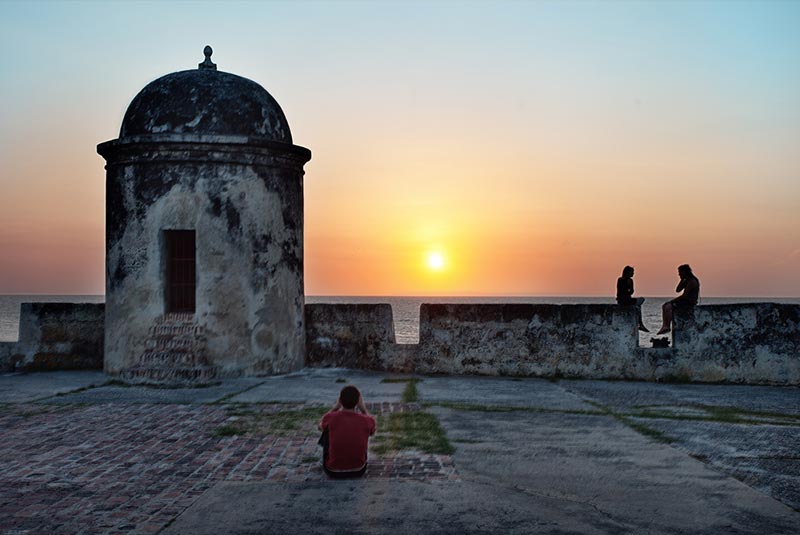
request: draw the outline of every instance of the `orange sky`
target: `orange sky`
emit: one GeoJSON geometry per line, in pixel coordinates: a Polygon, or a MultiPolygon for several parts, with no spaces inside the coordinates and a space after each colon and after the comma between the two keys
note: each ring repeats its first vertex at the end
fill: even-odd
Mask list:
{"type": "Polygon", "coordinates": [[[296,142],[313,150],[305,181],[306,294],[322,295],[611,295],[623,265],[635,265],[638,295],[671,295],[679,263],[692,264],[707,296],[800,296],[800,33],[800,7],[789,3],[576,3],[480,4],[314,4],[314,10],[286,4],[203,4],[207,17],[196,18],[180,5],[168,5],[154,18],[149,4],[51,4],[46,11],[21,3],[0,5],[0,45],[16,53],[0,56],[0,98],[5,104],[0,130],[0,293],[103,293],[104,169],[94,145],[116,137],[124,110],[137,91],[156,76],[196,66],[203,44],[212,43],[219,68],[251,78],[264,85],[283,106],[296,142]],[[138,19],[154,25],[151,41],[130,30],[138,19]],[[436,250],[446,258],[442,270],[427,267],[427,256],[436,250]]]}

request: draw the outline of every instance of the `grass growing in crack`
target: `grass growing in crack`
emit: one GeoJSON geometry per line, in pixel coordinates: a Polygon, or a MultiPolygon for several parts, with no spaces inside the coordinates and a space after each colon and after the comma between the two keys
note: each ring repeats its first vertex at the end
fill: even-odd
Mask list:
{"type": "Polygon", "coordinates": [[[669,444],[673,443],[674,439],[662,432],[652,428],[646,425],[632,420],[622,415],[612,414],[614,418],[640,434],[662,443],[669,444]]]}
{"type": "Polygon", "coordinates": [[[436,406],[456,410],[479,412],[499,413],[518,412],[541,413],[552,413],[582,415],[603,415],[608,414],[607,411],[602,410],[566,409],[551,409],[539,407],[512,406],[481,404],[474,404],[459,402],[452,402],[443,401],[439,402],[423,403],[423,406],[430,407],[436,406]]]}
{"type": "Polygon", "coordinates": [[[726,406],[711,406],[699,405],[697,407],[709,412],[712,417],[722,421],[727,419],[735,422],[737,420],[741,421],[750,418],[774,418],[794,420],[800,425],[800,415],[790,414],[785,414],[767,411],[757,411],[726,406]]]}
{"type": "Polygon", "coordinates": [[[664,433],[639,422],[634,421],[626,415],[620,414],[614,412],[604,405],[596,401],[585,399],[584,401],[598,409],[603,414],[608,415],[640,434],[661,443],[670,444],[675,440],[664,433]]]}
{"type": "Polygon", "coordinates": [[[482,443],[482,441],[477,439],[472,439],[463,438],[459,439],[453,439],[450,441],[456,443],[473,444],[477,444],[482,443]]]}
{"type": "Polygon", "coordinates": [[[375,453],[381,455],[392,451],[411,450],[417,450],[431,454],[452,454],[454,450],[435,416],[424,412],[408,412],[404,413],[393,413],[379,418],[377,432],[372,441],[371,450],[375,453]]]}
{"type": "Polygon", "coordinates": [[[800,425],[800,415],[788,414],[766,411],[757,411],[727,406],[715,406],[694,404],[687,407],[704,411],[707,415],[677,413],[666,410],[658,410],[658,407],[648,406],[637,406],[638,411],[629,415],[644,418],[665,419],[687,421],[702,421],[733,424],[795,426],[800,425]]]}
{"type": "Polygon", "coordinates": [[[95,388],[99,385],[87,385],[89,386],[84,386],[73,390],[62,392],[58,392],[52,397],[59,397],[66,396],[87,391],[95,388]]]}
{"type": "Polygon", "coordinates": [[[419,381],[416,379],[412,379],[408,381],[401,398],[402,402],[407,403],[416,402],[418,399],[417,382],[419,381]]]}
{"type": "Polygon", "coordinates": [[[281,431],[289,431],[296,430],[304,423],[311,421],[318,421],[329,409],[322,407],[308,407],[294,410],[281,411],[276,413],[268,414],[263,413],[259,414],[261,418],[269,422],[270,429],[281,431]]]}
{"type": "Polygon", "coordinates": [[[393,378],[383,378],[380,383],[406,383],[406,386],[402,394],[401,400],[405,403],[409,403],[418,401],[417,383],[421,382],[422,379],[411,377],[397,377],[393,378]]]}
{"type": "Polygon", "coordinates": [[[335,380],[335,383],[346,383],[347,381],[347,379],[342,377],[340,377],[335,380]]]}
{"type": "Polygon", "coordinates": [[[479,412],[508,412],[523,411],[527,408],[508,406],[494,405],[474,404],[459,402],[452,402],[443,401],[437,402],[424,403],[424,406],[429,407],[436,406],[455,410],[479,412]]]}

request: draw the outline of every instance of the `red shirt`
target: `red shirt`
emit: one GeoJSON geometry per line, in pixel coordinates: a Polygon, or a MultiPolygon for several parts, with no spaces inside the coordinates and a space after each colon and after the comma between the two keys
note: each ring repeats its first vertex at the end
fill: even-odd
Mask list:
{"type": "Polygon", "coordinates": [[[364,467],[367,461],[368,438],[376,431],[376,423],[373,417],[350,411],[341,410],[334,412],[328,412],[322,419],[322,428],[328,430],[328,459],[326,465],[330,471],[357,471],[364,467]]]}

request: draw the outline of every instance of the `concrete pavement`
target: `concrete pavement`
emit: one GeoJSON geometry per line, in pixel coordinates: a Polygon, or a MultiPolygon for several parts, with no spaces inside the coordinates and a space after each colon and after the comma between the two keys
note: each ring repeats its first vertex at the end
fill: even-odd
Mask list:
{"type": "Polygon", "coordinates": [[[331,404],[345,381],[361,387],[368,402],[389,411],[402,410],[403,382],[383,382],[390,374],[323,368],[278,377],[230,380],[207,388],[170,390],[107,384],[101,373],[73,372],[0,376],[1,429],[0,457],[0,505],[0,534],[43,533],[330,533],[346,529],[354,533],[798,533],[800,512],[800,388],[670,384],[465,377],[423,377],[417,386],[421,408],[437,417],[456,453],[451,456],[425,456],[412,450],[390,458],[370,457],[375,467],[366,479],[346,482],[325,480],[316,463],[316,436],[311,419],[284,436],[274,430],[234,437],[217,436],[220,426],[235,424],[240,410],[269,414],[331,404]],[[54,522],[79,493],[86,525],[84,531],[70,531],[54,522]],[[156,494],[139,485],[136,474],[152,471],[167,485],[162,493],[143,503],[141,497],[156,494]],[[103,462],[93,479],[84,479],[79,467],[103,462]],[[24,517],[12,505],[25,502],[24,517]],[[420,473],[422,465],[440,468],[420,473]],[[117,450],[127,444],[125,456],[117,450]],[[36,446],[37,437],[48,445],[36,446]]]}

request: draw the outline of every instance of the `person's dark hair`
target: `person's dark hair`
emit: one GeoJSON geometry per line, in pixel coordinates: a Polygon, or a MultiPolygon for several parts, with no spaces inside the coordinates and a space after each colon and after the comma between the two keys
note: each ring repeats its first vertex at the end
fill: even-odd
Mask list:
{"type": "Polygon", "coordinates": [[[626,266],[623,268],[622,275],[624,277],[629,277],[633,276],[634,270],[634,268],[630,266],[626,266]]]}
{"type": "Polygon", "coordinates": [[[340,393],[340,401],[342,405],[345,409],[353,409],[357,404],[360,398],[360,392],[356,387],[352,385],[348,385],[343,388],[340,393]]]}
{"type": "Polygon", "coordinates": [[[683,264],[678,267],[679,275],[680,273],[682,277],[688,277],[693,276],[692,268],[687,264],[683,264]]]}

